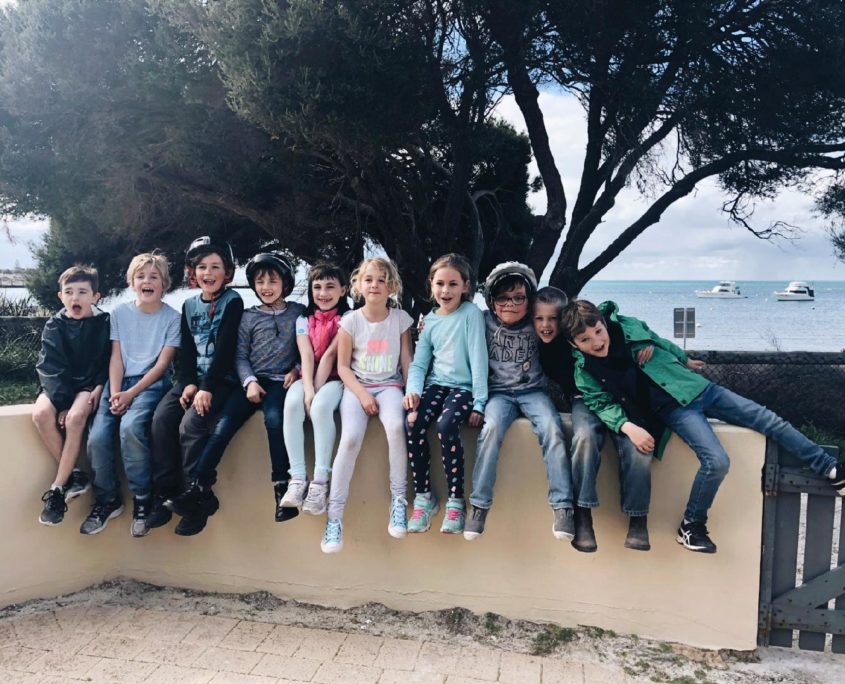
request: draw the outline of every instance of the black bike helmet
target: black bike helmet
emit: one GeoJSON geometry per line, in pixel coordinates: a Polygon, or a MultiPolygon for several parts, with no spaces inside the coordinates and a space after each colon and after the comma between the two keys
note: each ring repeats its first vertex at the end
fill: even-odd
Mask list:
{"type": "Polygon", "coordinates": [[[293,290],[295,284],[292,266],[286,257],[278,252],[259,253],[249,261],[246,267],[246,277],[249,285],[255,292],[255,276],[258,271],[269,268],[275,270],[280,276],[282,280],[284,289],[284,296],[288,296],[293,290]]]}
{"type": "Polygon", "coordinates": [[[209,236],[202,236],[192,241],[187,250],[185,256],[185,268],[187,273],[190,286],[195,287],[197,286],[194,272],[195,262],[204,255],[211,254],[218,254],[221,258],[227,273],[226,282],[228,284],[233,280],[235,267],[234,257],[231,245],[227,242],[216,242],[209,236]]]}

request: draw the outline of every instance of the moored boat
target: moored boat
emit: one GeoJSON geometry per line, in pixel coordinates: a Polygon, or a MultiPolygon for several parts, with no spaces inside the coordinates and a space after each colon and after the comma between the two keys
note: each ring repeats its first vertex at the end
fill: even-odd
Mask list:
{"type": "Polygon", "coordinates": [[[739,287],[735,281],[721,281],[709,290],[695,290],[696,297],[705,298],[734,299],[747,297],[742,294],[739,287]]]}
{"type": "Polygon", "coordinates": [[[806,281],[791,281],[784,290],[774,292],[775,298],[779,301],[814,301],[814,290],[806,281]]]}

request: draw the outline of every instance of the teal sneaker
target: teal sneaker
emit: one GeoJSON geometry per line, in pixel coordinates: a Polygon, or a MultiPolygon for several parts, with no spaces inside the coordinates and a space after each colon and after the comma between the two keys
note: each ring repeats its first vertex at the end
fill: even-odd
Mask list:
{"type": "Polygon", "coordinates": [[[321,543],[321,550],[327,554],[340,552],[343,547],[343,539],[342,522],[338,519],[328,519],[321,543]]]}
{"type": "Polygon", "coordinates": [[[408,529],[406,517],[406,510],[407,502],[405,498],[400,496],[392,496],[389,517],[388,533],[393,537],[400,539],[406,537],[408,529]]]}
{"type": "Polygon", "coordinates": [[[446,504],[446,512],[439,532],[449,534],[460,534],[464,531],[465,519],[465,503],[463,499],[450,497],[446,504]]]}
{"type": "Polygon", "coordinates": [[[409,533],[422,533],[429,530],[434,516],[439,510],[439,504],[432,491],[428,493],[417,494],[414,499],[412,516],[406,528],[409,533]]]}

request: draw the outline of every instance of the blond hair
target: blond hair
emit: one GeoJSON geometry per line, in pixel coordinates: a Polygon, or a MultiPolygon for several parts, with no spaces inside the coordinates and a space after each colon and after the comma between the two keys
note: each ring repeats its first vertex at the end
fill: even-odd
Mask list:
{"type": "Polygon", "coordinates": [[[92,292],[97,293],[99,285],[98,282],[98,272],[96,268],[90,265],[75,264],[62,272],[58,279],[58,283],[60,290],[67,284],[75,282],[88,282],[92,288],[92,292]]]}
{"type": "Polygon", "coordinates": [[[128,286],[132,287],[135,275],[142,269],[151,263],[158,272],[161,278],[164,292],[169,290],[171,283],[169,271],[169,263],[165,255],[157,252],[139,254],[133,257],[126,271],[126,278],[128,286]]]}
{"type": "Polygon", "coordinates": [[[461,301],[472,301],[474,294],[474,283],[472,275],[472,268],[468,260],[462,255],[455,253],[449,253],[440,257],[432,263],[429,271],[428,286],[430,291],[432,282],[437,271],[442,268],[450,268],[458,272],[464,282],[468,284],[467,291],[461,294],[461,301]]]}
{"type": "Polygon", "coordinates": [[[350,281],[350,293],[354,300],[361,300],[363,296],[359,288],[359,281],[361,276],[366,272],[369,267],[374,266],[384,272],[388,294],[388,307],[399,307],[399,302],[402,295],[402,283],[397,269],[393,261],[385,257],[371,257],[363,260],[353,272],[350,281]]]}

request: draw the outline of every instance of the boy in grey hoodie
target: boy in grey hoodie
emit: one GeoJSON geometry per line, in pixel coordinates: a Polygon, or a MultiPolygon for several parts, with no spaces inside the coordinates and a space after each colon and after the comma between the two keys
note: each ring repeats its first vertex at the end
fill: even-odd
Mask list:
{"type": "Polygon", "coordinates": [[[538,341],[532,321],[533,300],[537,290],[536,277],[531,269],[519,262],[505,262],[494,268],[485,282],[485,295],[489,310],[484,312],[489,364],[489,397],[485,412],[484,424],[479,435],[472,477],[473,489],[470,501],[472,508],[465,527],[464,536],[467,540],[477,539],[484,531],[486,516],[492,504],[500,448],[506,432],[515,419],[522,415],[530,421],[541,445],[549,486],[549,502],[554,512],[553,534],[558,540],[574,539],[574,523],[570,458],[566,450],[564,432],[559,413],[544,390],[544,377],[540,362],[538,341]]]}

